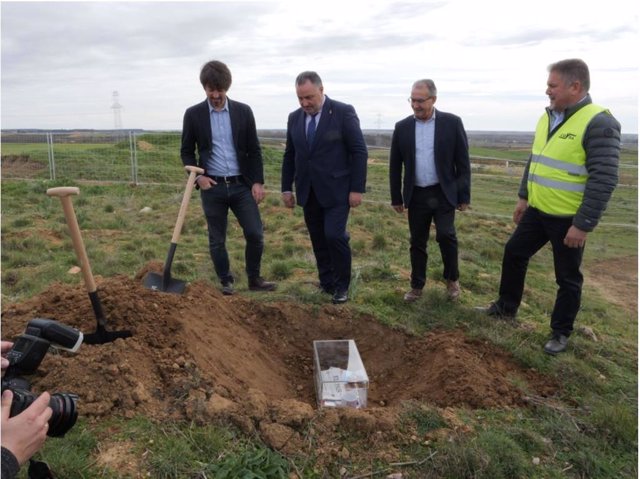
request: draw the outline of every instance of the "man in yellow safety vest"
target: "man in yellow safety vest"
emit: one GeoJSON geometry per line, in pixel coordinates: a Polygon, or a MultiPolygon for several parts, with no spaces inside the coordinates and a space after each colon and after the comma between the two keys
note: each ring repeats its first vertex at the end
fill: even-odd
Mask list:
{"type": "Polygon", "coordinates": [[[482,310],[489,316],[506,319],[514,318],[521,303],[529,259],[549,241],[552,247],[556,280],[558,287],[555,304],[551,316],[551,337],[544,347],[545,352],[552,355],[565,351],[580,306],[583,278],[580,267],[587,236],[597,225],[617,183],[621,132],[620,124],[607,109],[592,103],[589,93],[590,79],[588,66],[580,59],[567,59],[550,65],[546,91],[551,103],[540,119],[536,128],[531,155],[525,169],[518,194],[519,198],[512,218],[517,227],[505,246],[498,300],[482,310]]]}

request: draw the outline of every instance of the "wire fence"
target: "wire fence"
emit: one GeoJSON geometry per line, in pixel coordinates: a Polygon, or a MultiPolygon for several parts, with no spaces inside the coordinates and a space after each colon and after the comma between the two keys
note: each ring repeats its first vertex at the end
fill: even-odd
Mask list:
{"type": "MultiPolygon", "coordinates": [[[[184,182],[184,173],[179,155],[181,136],[180,132],[152,132],[118,131],[103,132],[76,131],[72,132],[40,132],[36,133],[2,132],[1,140],[2,152],[2,178],[7,179],[57,180],[67,179],[77,181],[114,182],[136,184],[175,184],[184,182]]],[[[265,185],[272,190],[277,190],[280,183],[280,168],[285,138],[270,132],[268,136],[260,136],[264,154],[265,185]]],[[[367,135],[368,147],[374,159],[370,160],[385,168],[389,148],[383,144],[391,139],[388,133],[386,140],[380,135],[367,135]]],[[[380,175],[379,181],[370,182],[371,199],[386,199],[388,195],[387,180],[380,175]]],[[[500,160],[507,169],[518,164],[517,160],[500,160]]]]}
{"type": "Polygon", "coordinates": [[[175,132],[141,133],[130,131],[102,132],[79,132],[62,133],[2,133],[2,178],[23,179],[44,179],[53,180],[65,178],[81,181],[85,180],[111,182],[123,182],[136,184],[149,183],[174,183],[182,181],[184,177],[179,156],[180,134],[175,132]]]}
{"type": "MultiPolygon", "coordinates": [[[[2,131],[0,144],[2,149],[2,177],[6,179],[18,179],[91,181],[111,183],[150,184],[176,184],[184,181],[180,151],[181,132],[175,131],[156,131],[150,132],[139,130],[88,131],[76,130],[60,132],[36,132],[2,131]]],[[[277,190],[280,183],[280,168],[285,141],[285,132],[281,130],[265,130],[260,133],[260,141],[263,147],[265,168],[265,185],[272,190],[277,190]]],[[[514,152],[529,151],[531,138],[526,134],[493,134],[471,132],[469,141],[480,146],[495,143],[514,152]]],[[[525,162],[524,156],[503,158],[475,155],[471,157],[474,173],[492,172],[492,168],[498,167],[502,169],[501,174],[519,175],[525,162]]],[[[371,130],[364,133],[370,155],[375,163],[386,166],[392,132],[371,130]]],[[[635,176],[637,186],[637,161],[632,164],[620,164],[620,168],[635,176]]],[[[380,189],[387,193],[386,180],[379,186],[375,180],[371,185],[373,191],[380,189]]],[[[626,176],[622,170],[621,186],[628,182],[626,176]]]]}
{"type": "MultiPolygon", "coordinates": [[[[124,183],[136,185],[153,184],[168,184],[175,185],[184,183],[185,175],[180,158],[181,133],[175,131],[157,132],[115,130],[111,131],[34,132],[3,131],[1,135],[1,173],[3,179],[90,181],[100,183],[124,183]]],[[[506,158],[483,156],[471,156],[474,184],[485,182],[499,195],[507,189],[516,191],[530,147],[529,138],[525,135],[510,137],[504,136],[498,139],[509,153],[506,158]]],[[[370,155],[366,201],[389,204],[388,169],[388,154],[391,132],[364,132],[370,155]]],[[[266,190],[272,192],[279,192],[282,157],[285,141],[284,131],[259,131],[263,152],[266,190]]],[[[632,164],[621,164],[621,186],[637,188],[637,160],[632,164]]],[[[485,135],[474,138],[471,134],[470,139],[482,147],[484,143],[490,144],[485,135]]]]}

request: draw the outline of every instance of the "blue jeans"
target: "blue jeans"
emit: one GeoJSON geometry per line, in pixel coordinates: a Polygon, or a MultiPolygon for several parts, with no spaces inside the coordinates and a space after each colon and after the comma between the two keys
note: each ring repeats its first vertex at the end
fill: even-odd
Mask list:
{"type": "Polygon", "coordinates": [[[260,276],[261,259],[264,247],[263,228],[258,206],[253,198],[250,187],[244,184],[228,184],[220,183],[207,190],[201,190],[202,206],[207,220],[210,255],[217,275],[222,283],[229,283],[235,281],[230,271],[230,265],[228,253],[226,247],[226,237],[228,221],[228,210],[232,210],[242,228],[244,237],[246,241],[245,254],[245,269],[249,278],[256,278],[260,276]]]}

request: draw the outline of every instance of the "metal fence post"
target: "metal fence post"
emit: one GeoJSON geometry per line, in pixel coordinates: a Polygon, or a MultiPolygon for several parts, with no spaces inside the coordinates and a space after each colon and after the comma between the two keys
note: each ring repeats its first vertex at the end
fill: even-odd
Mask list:
{"type": "Polygon", "coordinates": [[[135,133],[129,130],[130,148],[131,163],[132,173],[132,181],[134,185],[138,185],[138,175],[137,154],[135,133]]]}
{"type": "Polygon", "coordinates": [[[55,181],[56,177],[55,159],[53,145],[53,134],[50,132],[46,134],[48,149],[47,147],[48,154],[50,174],[50,179],[55,181]]]}

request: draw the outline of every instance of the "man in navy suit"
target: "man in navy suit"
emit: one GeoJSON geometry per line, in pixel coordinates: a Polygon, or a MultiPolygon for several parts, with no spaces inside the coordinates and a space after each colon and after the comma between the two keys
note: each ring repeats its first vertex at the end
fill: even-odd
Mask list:
{"type": "Polygon", "coordinates": [[[203,209],[207,220],[210,255],[217,275],[221,282],[223,295],[234,294],[233,284],[235,280],[230,271],[230,264],[226,246],[227,219],[230,208],[241,225],[246,242],[245,257],[249,289],[253,291],[273,291],[276,287],[275,283],[265,281],[260,275],[261,261],[264,247],[263,228],[258,205],[265,197],[262,155],[252,111],[248,105],[229,99],[226,94],[231,85],[231,72],[223,62],[210,61],[201,68],[200,81],[206,93],[206,100],[187,109],[184,116],[182,136],[181,158],[184,165],[197,166],[205,170],[205,174],[196,178],[197,186],[200,190],[203,209]]]}
{"type": "Polygon", "coordinates": [[[431,221],[436,223],[436,240],[440,246],[448,297],[453,300],[460,296],[457,237],[454,222],[456,209],[465,212],[470,202],[470,166],[467,136],[460,118],[452,114],[439,111],[434,108],[437,97],[437,90],[433,80],[417,80],[413,85],[409,101],[414,113],[396,124],[392,139],[389,175],[390,181],[391,205],[396,212],[401,213],[407,208],[410,234],[411,288],[404,296],[404,301],[413,302],[420,298],[426,282],[427,258],[427,244],[431,221]]]}
{"type": "Polygon", "coordinates": [[[298,204],[303,207],[304,215],[316,260],[320,282],[320,288],[325,292],[333,295],[332,302],[338,305],[347,301],[351,275],[351,253],[348,233],[346,229],[350,208],[360,205],[365,190],[368,153],[357,115],[352,106],[331,99],[324,94],[322,80],[316,72],[307,71],[298,75],[295,83],[297,96],[301,107],[288,116],[287,137],[282,167],[281,186],[283,202],[288,208],[295,208],[296,200],[292,188],[294,181],[298,204]]]}

